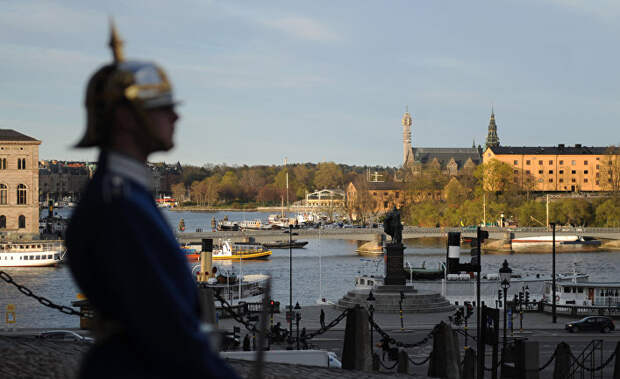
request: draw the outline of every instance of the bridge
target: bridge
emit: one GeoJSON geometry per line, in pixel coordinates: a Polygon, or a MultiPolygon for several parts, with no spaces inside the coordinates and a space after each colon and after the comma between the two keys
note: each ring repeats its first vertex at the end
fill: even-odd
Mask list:
{"type": "MultiPolygon", "coordinates": [[[[256,230],[234,231],[204,231],[199,229],[195,232],[177,232],[177,238],[183,242],[190,241],[195,241],[205,238],[222,239],[229,238],[238,241],[250,236],[262,242],[288,239],[288,235],[281,230],[256,230]]],[[[383,228],[331,228],[325,227],[319,230],[312,228],[294,229],[294,233],[299,234],[293,238],[318,238],[327,239],[345,239],[370,241],[376,239],[378,235],[383,233],[383,228]]],[[[440,238],[445,238],[448,232],[461,232],[463,237],[476,237],[476,228],[429,228],[405,226],[403,230],[403,239],[431,237],[440,238]]],[[[556,235],[575,235],[592,237],[603,240],[620,240],[620,228],[556,227],[556,235]]],[[[482,228],[489,232],[489,239],[498,240],[507,239],[508,233],[512,233],[512,238],[517,238],[544,235],[551,235],[551,230],[543,227],[505,228],[493,227],[482,228]]]]}

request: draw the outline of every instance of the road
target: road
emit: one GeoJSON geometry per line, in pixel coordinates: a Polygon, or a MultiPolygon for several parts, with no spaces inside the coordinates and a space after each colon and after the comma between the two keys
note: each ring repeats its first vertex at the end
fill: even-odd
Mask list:
{"type": "MultiPolygon", "coordinates": [[[[574,334],[555,329],[548,329],[544,330],[531,330],[515,335],[533,341],[539,341],[539,367],[546,363],[553,354],[560,341],[568,343],[574,355],[579,356],[586,346],[590,344],[592,340],[603,340],[603,345],[602,359],[599,351],[596,352],[595,365],[599,365],[606,360],[614,351],[616,345],[620,340],[620,332],[616,331],[608,334],[592,333],[582,333],[574,334]]],[[[344,334],[344,330],[330,330],[322,335],[315,337],[311,343],[313,347],[332,351],[341,357],[344,334]]],[[[390,336],[396,340],[405,343],[416,343],[428,335],[428,331],[418,330],[404,331],[396,330],[389,332],[390,336]]],[[[428,357],[432,349],[432,339],[426,345],[406,350],[413,361],[421,361],[428,357]]],[[[614,361],[612,360],[599,375],[594,378],[613,378],[614,361]]],[[[410,372],[422,376],[427,375],[428,363],[419,366],[410,365],[410,372]]],[[[555,362],[553,362],[541,372],[540,379],[552,378],[555,362]]],[[[491,367],[492,350],[490,346],[486,348],[486,366],[491,367]]],[[[374,343],[379,342],[381,338],[380,334],[374,333],[374,343]]],[[[464,336],[460,336],[459,343],[461,347],[465,346],[464,336]]],[[[386,354],[385,366],[392,366],[393,362],[388,361],[386,354]]],[[[468,342],[471,347],[474,342],[469,338],[468,342]]],[[[376,350],[381,356],[381,349],[377,346],[376,350]]],[[[490,378],[490,373],[486,373],[486,377],[490,378]]],[[[589,360],[585,365],[590,366],[589,360]]],[[[471,333],[475,334],[475,330],[471,333]]]]}

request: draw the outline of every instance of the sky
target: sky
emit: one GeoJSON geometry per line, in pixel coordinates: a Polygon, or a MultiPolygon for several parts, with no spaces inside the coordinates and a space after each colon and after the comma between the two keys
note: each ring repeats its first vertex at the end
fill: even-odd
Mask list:
{"type": "Polygon", "coordinates": [[[14,129],[41,140],[40,159],[94,160],[96,150],[72,148],[83,132],[85,123],[84,90],[87,79],[98,67],[110,61],[108,17],[112,16],[123,39],[126,58],[155,61],[165,69],[174,85],[175,94],[182,102],[173,151],[155,154],[150,160],[195,164],[281,164],[285,156],[289,162],[334,162],[350,164],[396,166],[402,164],[402,116],[407,106],[413,117],[413,145],[421,147],[470,147],[473,141],[483,146],[493,105],[501,144],[515,146],[551,146],[559,143],[603,146],[620,143],[620,2],[612,0],[366,1],[232,1],[182,0],[108,1],[0,0],[0,129],[14,129]]]}

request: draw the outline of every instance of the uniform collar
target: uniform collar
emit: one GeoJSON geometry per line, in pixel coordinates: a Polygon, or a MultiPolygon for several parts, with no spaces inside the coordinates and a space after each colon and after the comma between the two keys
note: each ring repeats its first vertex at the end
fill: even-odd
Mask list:
{"type": "Polygon", "coordinates": [[[111,151],[107,151],[105,155],[105,163],[108,171],[112,173],[133,181],[143,186],[148,190],[151,186],[151,174],[147,167],[142,163],[125,155],[111,151]]]}

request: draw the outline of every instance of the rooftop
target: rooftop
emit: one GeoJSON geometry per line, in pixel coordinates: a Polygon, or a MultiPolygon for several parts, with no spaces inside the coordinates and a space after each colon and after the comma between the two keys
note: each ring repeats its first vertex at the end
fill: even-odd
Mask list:
{"type": "Polygon", "coordinates": [[[540,147],[526,147],[506,146],[488,147],[495,154],[515,154],[522,155],[520,154],[535,155],[583,155],[604,154],[608,151],[609,147],[598,147],[584,146],[577,144],[574,146],[566,146],[562,144],[556,146],[540,147]]]}
{"type": "Polygon", "coordinates": [[[0,129],[0,141],[9,141],[13,142],[17,141],[22,142],[41,142],[31,137],[23,134],[11,129],[0,129]]]}

